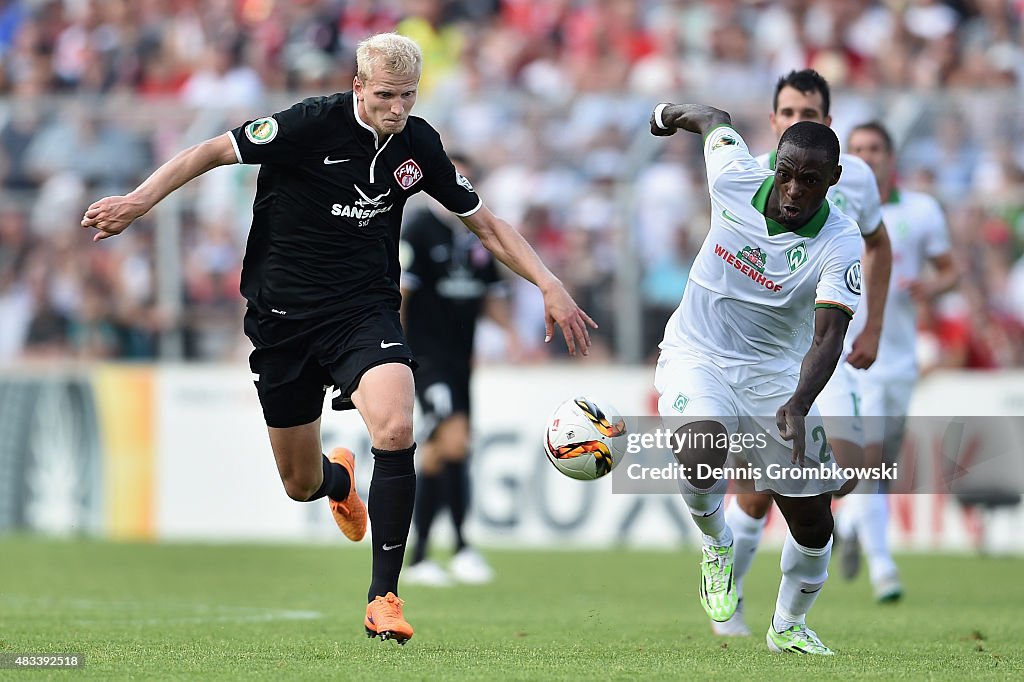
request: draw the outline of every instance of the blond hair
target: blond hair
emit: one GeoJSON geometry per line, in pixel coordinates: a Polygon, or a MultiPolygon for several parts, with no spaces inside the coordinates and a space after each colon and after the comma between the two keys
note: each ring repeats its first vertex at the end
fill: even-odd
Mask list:
{"type": "Polygon", "coordinates": [[[392,32],[372,35],[358,43],[356,51],[357,77],[365,84],[378,69],[397,75],[420,75],[422,70],[423,57],[420,49],[416,42],[409,38],[392,32]]]}

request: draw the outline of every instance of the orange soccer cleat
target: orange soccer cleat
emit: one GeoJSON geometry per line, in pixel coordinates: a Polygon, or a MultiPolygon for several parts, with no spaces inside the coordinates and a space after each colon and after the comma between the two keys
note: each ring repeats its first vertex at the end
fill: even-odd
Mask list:
{"type": "Polygon", "coordinates": [[[328,497],[331,512],[339,528],[348,539],[358,542],[364,537],[367,527],[367,509],[356,491],[354,471],[354,454],[346,448],[337,447],[328,456],[329,460],[342,466],[349,474],[351,483],[349,492],[345,500],[335,500],[328,497]]]}
{"type": "Polygon", "coordinates": [[[371,602],[367,606],[364,624],[367,637],[377,636],[382,640],[393,639],[403,646],[413,635],[413,627],[403,618],[402,609],[404,602],[394,594],[389,592],[384,597],[378,596],[371,602]]]}

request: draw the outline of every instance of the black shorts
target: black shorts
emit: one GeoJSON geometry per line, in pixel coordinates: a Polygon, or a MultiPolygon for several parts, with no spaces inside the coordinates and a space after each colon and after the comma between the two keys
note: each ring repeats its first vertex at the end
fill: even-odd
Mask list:
{"type": "Polygon", "coordinates": [[[416,394],[421,410],[418,439],[429,440],[439,424],[452,415],[461,413],[469,417],[471,404],[470,387],[470,368],[441,368],[433,366],[427,361],[416,376],[416,394]]]}
{"type": "Polygon", "coordinates": [[[288,320],[247,311],[244,323],[245,333],[256,347],[250,356],[250,365],[267,426],[285,428],[309,423],[321,416],[326,388],[333,385],[338,387],[345,404],[340,408],[335,403],[335,409],[352,409],[351,395],[356,389],[363,374],[374,366],[394,362],[406,364],[415,369],[416,364],[405,340],[398,312],[385,307],[375,307],[324,319],[304,320],[288,320]]]}

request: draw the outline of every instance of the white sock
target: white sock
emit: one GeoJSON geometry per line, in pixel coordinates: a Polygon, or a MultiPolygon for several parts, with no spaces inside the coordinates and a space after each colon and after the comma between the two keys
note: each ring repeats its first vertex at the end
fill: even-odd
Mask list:
{"type": "Polygon", "coordinates": [[[897,568],[890,552],[888,541],[888,530],[889,512],[887,496],[883,494],[861,495],[863,508],[858,520],[858,537],[868,561],[869,574],[873,583],[898,573],[897,568]]]}
{"type": "Polygon", "coordinates": [[[688,507],[694,522],[704,535],[704,543],[714,545],[730,545],[733,540],[732,533],[726,522],[723,503],[728,484],[724,479],[719,480],[710,489],[701,489],[694,487],[686,478],[680,478],[677,483],[682,496],[688,507]]]}
{"type": "Polygon", "coordinates": [[[842,541],[853,537],[858,533],[858,521],[863,508],[862,501],[863,495],[853,493],[842,498],[841,504],[834,515],[835,525],[835,533],[842,541]]]}
{"type": "Polygon", "coordinates": [[[743,593],[742,582],[751,565],[760,541],[768,517],[757,519],[750,516],[740,508],[735,496],[725,510],[725,519],[726,523],[733,533],[734,543],[734,557],[733,574],[738,596],[742,599],[743,593]]]}
{"type": "Polygon", "coordinates": [[[841,505],[835,515],[835,533],[843,540],[854,537],[859,531],[860,519],[866,508],[866,498],[878,491],[878,482],[873,480],[863,480],[858,482],[853,492],[842,498],[841,505]]]}
{"type": "Polygon", "coordinates": [[[832,538],[823,548],[808,548],[796,543],[791,534],[787,533],[781,559],[782,579],[773,618],[773,625],[777,633],[781,632],[796,624],[804,624],[806,615],[819,595],[828,575],[827,570],[832,548],[832,538]]]}

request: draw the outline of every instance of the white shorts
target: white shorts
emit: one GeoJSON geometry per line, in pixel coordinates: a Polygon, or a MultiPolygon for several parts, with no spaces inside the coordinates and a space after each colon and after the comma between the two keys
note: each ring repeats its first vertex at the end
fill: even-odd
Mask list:
{"type": "Polygon", "coordinates": [[[835,463],[817,407],[812,406],[805,423],[805,462],[803,467],[791,463],[793,444],[782,439],[776,424],[775,412],[791,397],[797,381],[796,376],[763,377],[749,383],[727,381],[722,370],[709,360],[696,355],[674,353],[671,357],[660,356],[655,375],[655,387],[659,394],[658,409],[665,427],[673,432],[688,423],[707,420],[722,423],[732,440],[736,434],[747,442],[755,441],[757,445],[730,454],[744,460],[759,474],[754,477],[755,489],[795,497],[813,496],[838,490],[846,480],[841,475],[822,473],[826,469],[834,471],[835,463]]]}
{"type": "Polygon", "coordinates": [[[916,381],[912,379],[881,379],[862,373],[860,377],[861,405],[861,413],[864,418],[864,440],[866,444],[884,444],[886,453],[886,461],[892,461],[902,444],[906,417],[916,381]]]}
{"type": "Polygon", "coordinates": [[[829,438],[833,441],[843,440],[864,447],[864,429],[861,417],[861,406],[862,398],[859,388],[860,378],[857,370],[850,366],[843,357],[838,364],[834,373],[815,401],[824,421],[829,438]]]}

